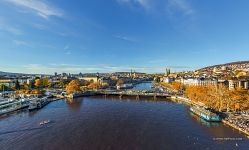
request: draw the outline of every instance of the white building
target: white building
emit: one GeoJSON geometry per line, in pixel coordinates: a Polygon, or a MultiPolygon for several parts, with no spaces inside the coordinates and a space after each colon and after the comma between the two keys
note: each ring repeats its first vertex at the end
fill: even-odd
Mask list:
{"type": "Polygon", "coordinates": [[[249,87],[248,86],[249,82],[245,80],[229,80],[229,90],[234,90],[236,88],[248,89],[249,87]]]}
{"type": "Polygon", "coordinates": [[[163,77],[163,82],[167,83],[171,83],[176,80],[174,79],[176,78],[170,77],[163,77]]]}
{"type": "Polygon", "coordinates": [[[189,79],[181,79],[181,83],[185,85],[189,85],[200,86],[213,85],[217,85],[218,81],[216,80],[206,79],[202,80],[197,78],[191,78],[189,79]]]}

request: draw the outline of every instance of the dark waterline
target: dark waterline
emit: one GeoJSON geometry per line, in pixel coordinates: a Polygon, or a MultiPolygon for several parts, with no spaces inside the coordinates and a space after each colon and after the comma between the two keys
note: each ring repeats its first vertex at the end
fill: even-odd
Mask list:
{"type": "Polygon", "coordinates": [[[188,106],[174,103],[168,100],[160,101],[147,101],[146,99],[137,101],[134,99],[125,99],[121,100],[117,97],[87,97],[68,101],[64,100],[53,102],[48,105],[41,110],[32,112],[24,111],[6,116],[0,118],[0,145],[1,149],[26,149],[33,149],[37,150],[42,149],[60,149],[67,149],[102,150],[153,150],[176,149],[207,149],[211,150],[216,149],[248,149],[249,141],[244,135],[235,130],[220,123],[209,123],[190,113],[188,106]],[[40,122],[48,119],[52,122],[45,126],[39,126],[40,122]]]}

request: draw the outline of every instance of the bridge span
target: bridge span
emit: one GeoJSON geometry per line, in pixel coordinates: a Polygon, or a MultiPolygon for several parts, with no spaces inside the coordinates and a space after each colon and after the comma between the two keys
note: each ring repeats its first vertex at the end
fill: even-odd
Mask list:
{"type": "Polygon", "coordinates": [[[116,91],[112,91],[102,90],[104,91],[99,91],[96,93],[97,95],[114,96],[119,96],[121,98],[124,96],[129,96],[136,97],[136,99],[139,99],[141,97],[153,97],[155,99],[160,97],[161,98],[170,98],[171,96],[170,94],[166,93],[162,93],[149,91],[143,90],[144,91],[134,90],[130,90],[116,91]]]}

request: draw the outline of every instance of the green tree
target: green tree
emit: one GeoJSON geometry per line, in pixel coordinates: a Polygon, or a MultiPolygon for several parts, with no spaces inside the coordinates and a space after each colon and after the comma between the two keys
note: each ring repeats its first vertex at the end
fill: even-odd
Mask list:
{"type": "Polygon", "coordinates": [[[20,90],[21,87],[19,81],[17,79],[15,82],[15,88],[16,90],[20,90]]]}
{"type": "Polygon", "coordinates": [[[10,90],[10,88],[4,84],[0,84],[0,92],[10,90]]]}
{"type": "Polygon", "coordinates": [[[31,89],[35,88],[35,80],[30,80],[29,85],[30,90],[31,89]]]}
{"type": "Polygon", "coordinates": [[[49,84],[49,79],[47,78],[43,78],[42,81],[42,87],[48,87],[50,83],[49,84]]]}

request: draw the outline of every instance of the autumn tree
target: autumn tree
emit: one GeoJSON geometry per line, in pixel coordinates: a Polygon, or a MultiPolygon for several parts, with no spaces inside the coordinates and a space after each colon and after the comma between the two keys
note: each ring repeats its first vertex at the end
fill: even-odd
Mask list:
{"type": "Polygon", "coordinates": [[[41,88],[42,84],[42,79],[36,79],[34,84],[36,88],[41,88]]]}
{"type": "Polygon", "coordinates": [[[50,83],[48,78],[43,78],[42,81],[42,86],[44,87],[48,87],[50,83]]]}
{"type": "Polygon", "coordinates": [[[101,88],[102,87],[100,83],[94,82],[92,83],[90,83],[87,87],[90,89],[94,89],[101,88]]]}
{"type": "Polygon", "coordinates": [[[185,93],[187,97],[191,100],[195,102],[201,102],[203,103],[210,108],[212,108],[218,111],[222,111],[224,110],[228,111],[247,110],[249,107],[249,99],[248,92],[249,91],[240,89],[230,90],[226,87],[225,86],[220,84],[221,85],[212,86],[214,85],[206,86],[188,86],[186,89],[185,93]]]}
{"type": "Polygon", "coordinates": [[[78,80],[72,80],[66,87],[66,91],[69,95],[70,94],[81,91],[80,86],[80,84],[78,80]]]}
{"type": "Polygon", "coordinates": [[[184,87],[182,83],[175,81],[173,82],[172,83],[172,88],[177,91],[183,90],[184,87]]]}
{"type": "Polygon", "coordinates": [[[116,86],[120,86],[124,84],[124,81],[122,79],[118,79],[117,84],[116,82],[116,86]]]}
{"type": "Polygon", "coordinates": [[[28,90],[29,90],[29,84],[28,86],[27,82],[24,82],[22,86],[23,89],[28,90]]]}

